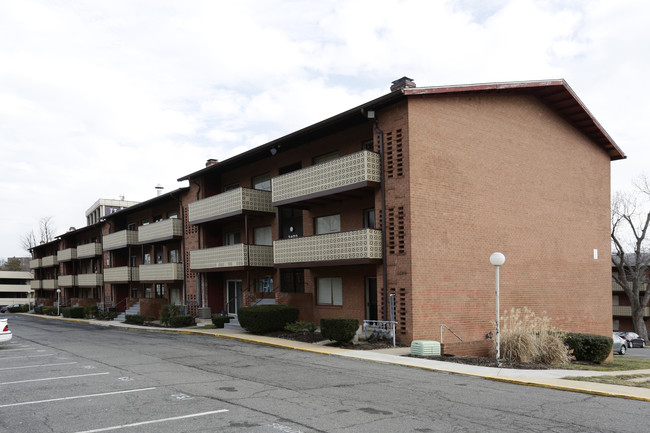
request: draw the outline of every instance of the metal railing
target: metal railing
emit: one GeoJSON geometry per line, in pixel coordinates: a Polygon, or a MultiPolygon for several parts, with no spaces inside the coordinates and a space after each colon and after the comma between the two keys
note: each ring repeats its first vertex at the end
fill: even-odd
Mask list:
{"type": "Polygon", "coordinates": [[[442,346],[443,342],[443,328],[445,328],[449,330],[456,338],[462,342],[464,341],[456,334],[446,325],[444,324],[440,324],[440,336],[441,334],[440,343],[442,346]]]}
{"type": "Polygon", "coordinates": [[[393,347],[396,347],[395,332],[397,322],[395,321],[363,320],[363,327],[365,335],[366,340],[369,341],[368,334],[368,329],[372,329],[373,331],[370,337],[371,340],[375,335],[375,338],[384,338],[392,336],[393,347]]]}

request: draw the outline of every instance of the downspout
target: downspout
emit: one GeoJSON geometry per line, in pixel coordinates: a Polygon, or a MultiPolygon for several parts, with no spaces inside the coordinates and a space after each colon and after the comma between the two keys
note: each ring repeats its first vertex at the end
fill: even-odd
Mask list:
{"type": "MultiPolygon", "coordinates": [[[[197,298],[197,303],[203,308],[204,308],[202,292],[203,292],[202,283],[202,272],[197,272],[196,286],[197,298]]],[[[200,223],[197,227],[197,244],[199,251],[201,248],[201,227],[200,223]]],[[[199,201],[200,194],[201,190],[201,184],[195,181],[191,181],[198,187],[196,194],[196,200],[194,201],[199,201]]]]}
{"type": "Polygon", "coordinates": [[[387,226],[385,182],[384,169],[384,132],[379,128],[376,114],[373,124],[374,131],[379,135],[379,151],[381,163],[380,164],[380,181],[381,201],[382,223],[382,254],[383,258],[382,269],[382,275],[383,285],[382,289],[383,297],[383,321],[388,320],[388,299],[387,262],[386,235],[387,226]]]}
{"type": "MultiPolygon", "coordinates": [[[[180,208],[180,213],[182,226],[183,226],[181,242],[182,252],[183,273],[183,277],[182,296],[183,304],[186,310],[185,314],[188,314],[187,310],[186,299],[187,271],[189,268],[189,263],[186,263],[186,259],[185,256],[186,252],[185,237],[185,220],[184,207],[181,198],[177,198],[180,208]],[[188,269],[185,268],[187,264],[188,269]]],[[[169,195],[174,198],[173,194],[169,195]]]]}

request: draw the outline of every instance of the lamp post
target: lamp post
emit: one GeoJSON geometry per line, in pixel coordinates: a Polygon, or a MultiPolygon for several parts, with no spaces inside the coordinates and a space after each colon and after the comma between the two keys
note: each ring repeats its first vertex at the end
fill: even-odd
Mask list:
{"type": "Polygon", "coordinates": [[[60,288],[56,290],[57,294],[57,316],[61,315],[60,314],[60,296],[61,290],[60,288]]]}
{"type": "Polygon", "coordinates": [[[34,297],[34,292],[35,291],[31,290],[29,292],[29,309],[32,310],[32,306],[34,297]]]}
{"type": "Polygon", "coordinates": [[[498,364],[500,357],[500,319],[499,282],[499,267],[505,263],[505,256],[499,252],[494,252],[490,257],[490,263],[495,266],[496,272],[496,359],[498,364]]]}

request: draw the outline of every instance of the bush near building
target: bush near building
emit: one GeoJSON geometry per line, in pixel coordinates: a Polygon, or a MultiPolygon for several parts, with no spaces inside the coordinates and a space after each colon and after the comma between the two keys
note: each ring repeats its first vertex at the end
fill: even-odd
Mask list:
{"type": "Polygon", "coordinates": [[[321,334],[324,338],[341,343],[348,343],[353,339],[359,327],[359,322],[357,319],[341,318],[322,318],[320,322],[321,334]]]}
{"type": "Polygon", "coordinates": [[[263,334],[276,331],[282,331],[288,323],[294,323],[297,319],[299,314],[299,310],[296,306],[282,305],[255,305],[257,306],[243,307],[238,310],[238,319],[241,326],[249,332],[256,334],[263,334]]]}

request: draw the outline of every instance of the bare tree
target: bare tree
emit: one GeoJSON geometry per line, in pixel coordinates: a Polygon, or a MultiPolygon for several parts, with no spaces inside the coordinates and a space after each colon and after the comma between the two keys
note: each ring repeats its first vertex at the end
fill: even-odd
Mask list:
{"type": "Polygon", "coordinates": [[[41,218],[39,222],[40,235],[42,243],[47,243],[51,241],[56,237],[54,233],[56,229],[53,225],[51,216],[47,216],[41,218]]]}
{"type": "Polygon", "coordinates": [[[32,252],[30,250],[37,245],[36,237],[35,237],[33,229],[32,231],[28,232],[21,236],[21,244],[24,250],[28,252],[32,252]]]}
{"type": "Polygon", "coordinates": [[[636,192],[630,193],[617,193],[614,197],[612,203],[612,226],[611,237],[613,246],[612,263],[616,271],[612,273],[613,281],[623,289],[630,302],[633,326],[635,331],[648,343],[648,333],[644,319],[644,312],[650,300],[650,287],[647,287],[649,281],[648,274],[650,270],[650,254],[648,243],[648,230],[650,226],[650,184],[644,175],[635,181],[636,192]]]}

